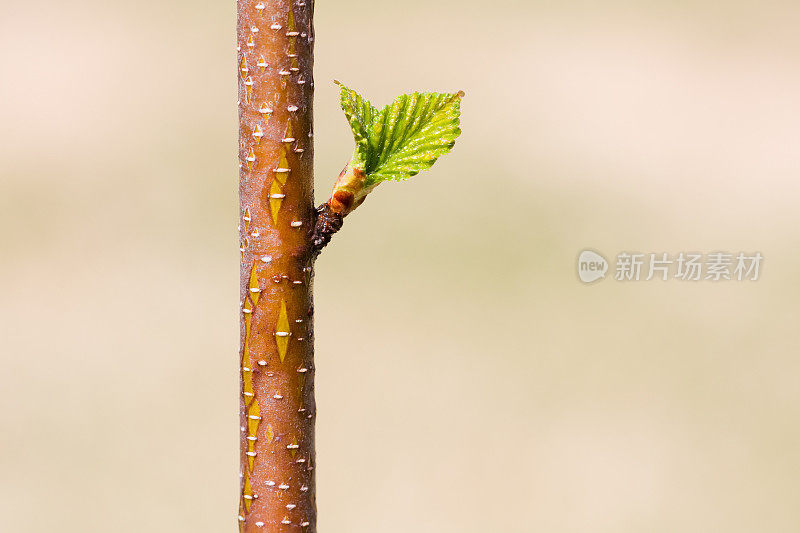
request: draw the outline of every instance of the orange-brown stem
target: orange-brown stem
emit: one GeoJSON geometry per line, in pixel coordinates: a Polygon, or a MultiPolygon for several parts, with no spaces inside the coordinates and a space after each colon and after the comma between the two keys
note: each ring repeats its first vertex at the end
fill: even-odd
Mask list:
{"type": "Polygon", "coordinates": [[[316,532],[314,429],[313,305],[312,301],[313,253],[311,238],[316,218],[313,202],[313,146],[312,142],[313,60],[313,0],[238,0],[239,141],[240,176],[241,304],[241,497],[239,515],[239,531],[249,533],[316,532]]]}

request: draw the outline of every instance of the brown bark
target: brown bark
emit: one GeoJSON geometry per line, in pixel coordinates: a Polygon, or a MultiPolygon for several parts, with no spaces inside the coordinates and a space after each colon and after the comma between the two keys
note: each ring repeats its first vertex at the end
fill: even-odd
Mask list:
{"type": "Polygon", "coordinates": [[[313,260],[311,237],[316,217],[313,202],[312,102],[313,98],[313,0],[238,0],[238,37],[240,138],[241,344],[241,495],[239,522],[241,532],[316,532],[314,469],[314,396],[312,270],[313,260]]]}

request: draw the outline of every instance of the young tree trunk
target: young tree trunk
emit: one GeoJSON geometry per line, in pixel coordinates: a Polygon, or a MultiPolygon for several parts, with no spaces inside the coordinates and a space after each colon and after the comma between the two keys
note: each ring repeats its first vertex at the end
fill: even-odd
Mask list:
{"type": "Polygon", "coordinates": [[[238,0],[239,115],[241,286],[241,496],[238,521],[242,532],[315,532],[314,437],[315,408],[314,393],[312,276],[313,254],[310,238],[314,228],[312,116],[313,85],[313,0],[238,0]]]}

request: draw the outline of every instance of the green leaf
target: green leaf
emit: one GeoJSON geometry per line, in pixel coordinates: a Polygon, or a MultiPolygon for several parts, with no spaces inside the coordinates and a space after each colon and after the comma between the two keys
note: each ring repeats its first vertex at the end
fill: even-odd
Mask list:
{"type": "Polygon", "coordinates": [[[370,186],[386,180],[405,180],[431,167],[437,159],[451,150],[460,132],[460,105],[463,92],[453,93],[413,93],[400,96],[379,111],[356,92],[341,84],[341,97],[342,107],[352,128],[356,144],[356,159],[353,163],[361,168],[366,174],[366,185],[370,186]]]}
{"type": "Polygon", "coordinates": [[[346,87],[338,81],[335,81],[340,87],[340,98],[341,106],[352,129],[358,154],[365,159],[369,152],[369,140],[368,140],[370,128],[377,110],[364,98],[356,92],[346,87]]]}

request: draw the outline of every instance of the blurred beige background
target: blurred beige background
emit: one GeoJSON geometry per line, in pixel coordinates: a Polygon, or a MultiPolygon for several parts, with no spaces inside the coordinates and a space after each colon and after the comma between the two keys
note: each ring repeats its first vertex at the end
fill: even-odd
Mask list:
{"type": "MultiPolygon", "coordinates": [[[[352,140],[337,104],[336,77],[382,104],[405,89],[465,90],[463,135],[454,153],[413,183],[383,185],[347,224],[317,264],[318,458],[320,530],[331,533],[722,532],[800,532],[799,244],[800,160],[800,10],[794,2],[529,2],[322,0],[317,3],[317,188],[321,199],[351,152],[352,140]],[[753,283],[604,282],[586,287],[577,280],[574,261],[586,246],[603,252],[760,251],[765,257],[761,280],[753,283]]],[[[238,303],[234,1],[5,2],[0,16],[0,532],[234,532],[238,480],[237,379],[238,303]]]]}

